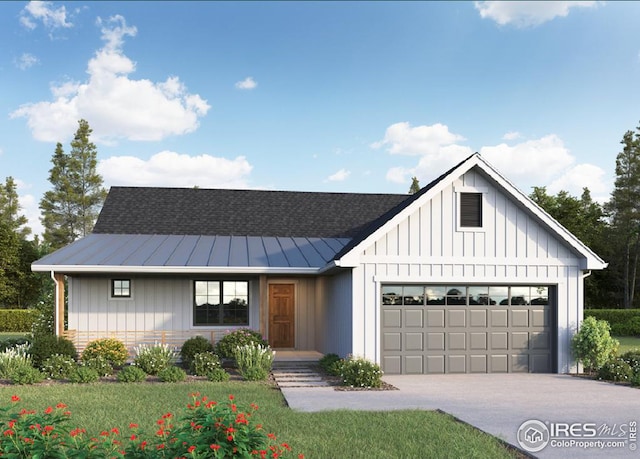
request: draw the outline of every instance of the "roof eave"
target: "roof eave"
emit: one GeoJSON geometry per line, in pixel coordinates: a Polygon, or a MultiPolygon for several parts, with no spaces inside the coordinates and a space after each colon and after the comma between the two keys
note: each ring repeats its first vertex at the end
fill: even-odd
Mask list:
{"type": "Polygon", "coordinates": [[[112,265],[108,266],[104,265],[44,265],[38,264],[31,267],[34,272],[57,272],[67,274],[114,274],[119,273],[152,274],[255,274],[308,275],[319,274],[325,267],[257,267],[235,266],[132,266],[112,265]]]}

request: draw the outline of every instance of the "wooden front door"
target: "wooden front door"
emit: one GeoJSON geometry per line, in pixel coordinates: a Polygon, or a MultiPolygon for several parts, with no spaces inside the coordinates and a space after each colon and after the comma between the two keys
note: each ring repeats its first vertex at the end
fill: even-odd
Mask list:
{"type": "Polygon", "coordinates": [[[295,293],[294,284],[269,284],[269,343],[272,348],[295,348],[295,337],[294,333],[295,327],[294,313],[295,309],[295,293]]]}

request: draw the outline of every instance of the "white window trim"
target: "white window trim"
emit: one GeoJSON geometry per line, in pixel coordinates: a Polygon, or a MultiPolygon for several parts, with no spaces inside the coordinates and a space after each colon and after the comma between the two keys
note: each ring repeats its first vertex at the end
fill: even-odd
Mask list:
{"type": "Polygon", "coordinates": [[[119,277],[108,278],[108,297],[110,301],[134,301],[134,282],[133,278],[119,277]],[[126,297],[122,296],[114,296],[112,286],[113,288],[113,280],[129,280],[130,296],[126,297]]]}
{"type": "Polygon", "coordinates": [[[472,233],[486,232],[487,220],[486,215],[487,201],[486,196],[490,190],[486,187],[460,186],[454,186],[454,190],[456,197],[456,206],[455,210],[456,226],[456,231],[459,232],[474,232],[472,233]],[[461,208],[460,197],[462,193],[482,193],[482,227],[473,227],[461,226],[461,214],[460,216],[461,208]]]}

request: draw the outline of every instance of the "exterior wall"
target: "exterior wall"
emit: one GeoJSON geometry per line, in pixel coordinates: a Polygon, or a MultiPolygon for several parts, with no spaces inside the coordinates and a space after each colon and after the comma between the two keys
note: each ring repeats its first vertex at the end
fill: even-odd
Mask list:
{"type": "Polygon", "coordinates": [[[342,357],[353,352],[353,336],[358,332],[354,328],[352,307],[353,299],[353,291],[351,271],[347,270],[333,276],[325,276],[318,279],[318,286],[316,290],[316,312],[315,317],[316,339],[316,349],[323,353],[335,353],[342,357]]]}
{"type": "Polygon", "coordinates": [[[353,319],[354,337],[353,352],[380,362],[380,286],[386,282],[400,282],[445,283],[458,282],[490,284],[542,284],[556,286],[557,296],[557,371],[569,372],[576,367],[570,355],[569,342],[583,314],[583,283],[579,257],[545,228],[527,211],[514,202],[479,171],[472,169],[419,208],[364,250],[360,257],[361,265],[353,270],[353,319]],[[457,205],[455,187],[479,187],[484,193],[482,230],[460,231],[457,227],[457,205]]]}

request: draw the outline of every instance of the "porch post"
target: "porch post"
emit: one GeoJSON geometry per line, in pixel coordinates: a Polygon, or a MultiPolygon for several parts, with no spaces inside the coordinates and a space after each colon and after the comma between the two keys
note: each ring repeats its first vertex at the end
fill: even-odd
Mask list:
{"type": "Polygon", "coordinates": [[[268,294],[267,275],[260,275],[259,282],[259,318],[260,316],[259,324],[260,332],[265,339],[268,339],[267,333],[268,329],[268,294]]]}
{"type": "Polygon", "coordinates": [[[54,313],[55,317],[54,330],[56,335],[61,336],[64,332],[64,319],[65,309],[64,296],[65,298],[64,274],[51,272],[55,285],[55,306],[54,313]]]}

